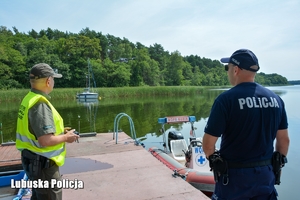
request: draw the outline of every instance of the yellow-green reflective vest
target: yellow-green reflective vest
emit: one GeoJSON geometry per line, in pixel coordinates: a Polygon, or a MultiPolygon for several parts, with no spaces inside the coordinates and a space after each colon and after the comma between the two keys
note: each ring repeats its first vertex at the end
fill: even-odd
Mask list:
{"type": "Polygon", "coordinates": [[[65,147],[65,143],[61,143],[53,146],[44,147],[40,145],[35,137],[35,135],[31,133],[29,129],[28,116],[28,110],[39,101],[42,101],[48,104],[52,111],[54,122],[56,129],[56,133],[53,134],[57,135],[64,134],[64,129],[63,120],[57,111],[49,101],[42,95],[31,92],[29,92],[23,99],[19,109],[18,115],[16,135],[16,148],[21,151],[24,149],[27,149],[37,154],[41,155],[50,159],[54,161],[58,166],[62,166],[64,164],[65,160],[66,151],[65,147]]]}

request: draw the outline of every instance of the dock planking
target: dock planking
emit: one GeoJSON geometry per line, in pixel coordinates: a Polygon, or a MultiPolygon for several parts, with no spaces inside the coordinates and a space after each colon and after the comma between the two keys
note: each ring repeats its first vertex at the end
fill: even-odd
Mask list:
{"type": "MultiPolygon", "coordinates": [[[[111,200],[128,199],[149,200],[162,199],[166,200],[187,199],[191,200],[208,199],[204,194],[180,178],[174,178],[170,169],[156,159],[145,149],[141,146],[134,145],[134,141],[129,136],[122,132],[118,134],[118,144],[113,138],[113,133],[102,133],[92,137],[83,137],[79,139],[79,143],[66,143],[67,155],[65,165],[60,168],[63,180],[76,181],[81,181],[85,186],[81,189],[73,189],[63,188],[63,199],[107,199],[111,200]]],[[[16,156],[9,159],[20,159],[20,153],[13,147],[2,149],[0,155],[4,152],[16,156]]],[[[28,199],[28,196],[22,199],[28,199]]]]}

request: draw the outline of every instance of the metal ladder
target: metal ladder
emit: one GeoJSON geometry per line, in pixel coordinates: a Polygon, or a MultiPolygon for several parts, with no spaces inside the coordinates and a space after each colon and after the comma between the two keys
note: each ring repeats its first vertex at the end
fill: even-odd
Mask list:
{"type": "Polygon", "coordinates": [[[117,138],[116,139],[116,145],[118,141],[118,134],[119,122],[121,118],[125,116],[126,117],[128,118],[130,125],[131,134],[131,138],[135,140],[135,145],[139,145],[139,143],[136,138],[136,134],[133,121],[132,120],[130,116],[125,113],[120,113],[115,117],[114,122],[114,126],[113,139],[117,138]]]}

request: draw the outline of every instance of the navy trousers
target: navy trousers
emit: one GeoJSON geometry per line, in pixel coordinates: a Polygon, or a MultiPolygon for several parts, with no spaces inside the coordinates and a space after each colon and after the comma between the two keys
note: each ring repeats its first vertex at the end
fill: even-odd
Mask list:
{"type": "Polygon", "coordinates": [[[228,182],[226,186],[226,179],[221,175],[219,180],[216,184],[214,193],[211,199],[214,200],[277,200],[277,192],[274,186],[275,181],[275,177],[271,165],[264,166],[258,167],[250,168],[228,169],[228,182]]]}

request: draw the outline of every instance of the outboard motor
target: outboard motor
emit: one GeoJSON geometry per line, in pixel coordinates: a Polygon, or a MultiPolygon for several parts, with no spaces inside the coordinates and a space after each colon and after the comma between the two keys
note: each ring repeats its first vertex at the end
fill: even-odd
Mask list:
{"type": "Polygon", "coordinates": [[[179,132],[177,131],[170,131],[168,134],[168,146],[171,153],[170,141],[173,140],[177,140],[184,139],[183,135],[179,132]]]}
{"type": "Polygon", "coordinates": [[[202,139],[194,137],[191,137],[189,138],[190,144],[187,151],[185,153],[186,162],[185,165],[186,167],[190,167],[190,163],[192,155],[192,148],[195,147],[201,147],[202,145],[202,139]]]}
{"type": "Polygon", "coordinates": [[[188,147],[197,147],[195,146],[199,147],[202,146],[202,137],[201,139],[199,138],[191,137],[190,140],[190,146],[188,147]]]}

